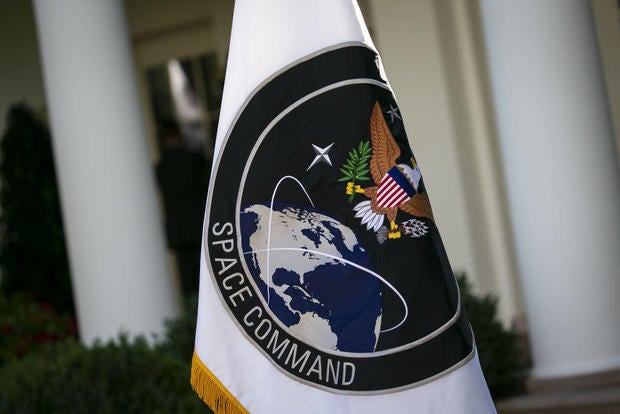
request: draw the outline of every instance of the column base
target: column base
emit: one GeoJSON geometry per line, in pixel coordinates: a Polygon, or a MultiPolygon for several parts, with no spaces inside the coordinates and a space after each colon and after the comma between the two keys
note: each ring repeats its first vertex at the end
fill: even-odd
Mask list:
{"type": "Polygon", "coordinates": [[[616,369],[597,373],[553,379],[534,379],[529,381],[528,386],[529,395],[497,401],[497,409],[500,414],[582,414],[612,414],[620,412],[620,369],[616,369]]]}
{"type": "Polygon", "coordinates": [[[568,377],[585,377],[591,375],[596,375],[602,372],[620,370],[620,357],[616,357],[584,362],[580,362],[569,364],[564,364],[560,366],[542,366],[534,367],[531,373],[531,377],[537,380],[544,381],[553,381],[568,377]]]}

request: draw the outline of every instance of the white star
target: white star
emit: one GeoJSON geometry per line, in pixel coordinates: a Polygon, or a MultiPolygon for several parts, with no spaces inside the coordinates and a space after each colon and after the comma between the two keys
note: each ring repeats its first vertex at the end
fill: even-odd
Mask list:
{"type": "Polygon", "coordinates": [[[312,144],[312,146],[316,155],[312,162],[309,166],[306,171],[310,170],[313,167],[320,162],[324,162],[330,166],[332,165],[330,158],[328,154],[334,144],[335,143],[331,143],[331,144],[324,148],[319,147],[316,145],[312,144]]]}
{"type": "Polygon", "coordinates": [[[396,118],[402,120],[401,116],[398,113],[399,110],[390,104],[390,109],[385,112],[390,115],[392,124],[394,122],[394,118],[396,118]]]}

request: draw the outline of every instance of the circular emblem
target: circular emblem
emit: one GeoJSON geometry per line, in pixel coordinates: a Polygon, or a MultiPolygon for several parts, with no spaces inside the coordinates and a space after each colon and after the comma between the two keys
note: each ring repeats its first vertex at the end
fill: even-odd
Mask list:
{"type": "Polygon", "coordinates": [[[473,341],[469,326],[462,313],[459,293],[436,227],[421,172],[408,143],[397,104],[381,73],[376,53],[362,45],[345,45],[313,55],[283,70],[260,87],[245,104],[228,132],[216,166],[207,205],[205,251],[210,272],[225,307],[250,341],[284,373],[307,384],[342,393],[374,393],[394,391],[429,381],[465,363],[473,354],[473,341]]]}

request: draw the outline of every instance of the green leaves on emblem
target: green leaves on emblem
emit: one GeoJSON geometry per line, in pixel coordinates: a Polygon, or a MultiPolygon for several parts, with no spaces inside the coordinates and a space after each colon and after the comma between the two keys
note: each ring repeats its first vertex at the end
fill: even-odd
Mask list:
{"type": "Polygon", "coordinates": [[[352,202],[355,196],[356,191],[350,191],[349,187],[354,188],[356,182],[371,180],[368,176],[369,171],[368,162],[371,157],[372,148],[369,141],[361,141],[357,147],[355,147],[348,153],[348,157],[346,161],[340,169],[343,175],[338,181],[341,182],[348,182],[348,186],[349,202],[352,202]]]}

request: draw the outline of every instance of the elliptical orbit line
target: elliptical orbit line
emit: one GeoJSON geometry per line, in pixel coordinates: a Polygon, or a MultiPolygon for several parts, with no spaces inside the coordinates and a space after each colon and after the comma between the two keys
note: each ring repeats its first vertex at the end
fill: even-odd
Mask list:
{"type": "Polygon", "coordinates": [[[301,188],[304,192],[309,202],[311,203],[312,207],[315,207],[314,203],[301,182],[295,177],[286,175],[280,178],[273,191],[270,204],[269,223],[268,227],[267,246],[267,271],[266,275],[267,281],[267,306],[270,302],[270,285],[271,280],[270,269],[270,250],[271,228],[272,221],[273,207],[274,202],[277,191],[281,183],[286,179],[291,179],[298,183],[301,188]]]}
{"type": "Polygon", "coordinates": [[[407,304],[404,298],[396,288],[384,278],[382,276],[371,270],[346,259],[316,250],[297,248],[285,248],[281,248],[265,249],[258,249],[247,252],[243,252],[243,254],[251,254],[257,252],[265,252],[266,250],[269,256],[270,251],[299,251],[311,253],[328,257],[338,261],[340,261],[357,268],[373,276],[378,279],[386,285],[398,296],[402,303],[405,311],[405,314],[402,320],[394,326],[380,331],[381,333],[390,331],[396,329],[402,325],[408,317],[408,313],[409,313],[407,304]]]}
{"type": "Polygon", "coordinates": [[[275,187],[271,197],[270,206],[268,227],[267,240],[267,249],[252,250],[251,252],[244,252],[244,254],[249,254],[255,252],[261,252],[266,251],[267,255],[266,273],[267,285],[267,304],[269,307],[270,301],[270,289],[271,285],[270,262],[270,255],[271,251],[301,251],[314,253],[318,255],[322,255],[348,264],[372,275],[389,287],[398,297],[402,302],[404,309],[404,317],[399,323],[392,327],[379,332],[387,332],[396,329],[404,323],[408,317],[409,310],[406,302],[403,296],[395,287],[379,274],[371,270],[343,258],[332,255],[322,252],[308,249],[290,248],[277,248],[271,249],[271,231],[273,211],[273,207],[277,191],[281,183],[287,179],[291,179],[297,183],[303,191],[311,205],[315,207],[314,203],[303,185],[296,177],[287,175],[280,178],[275,187]]]}

